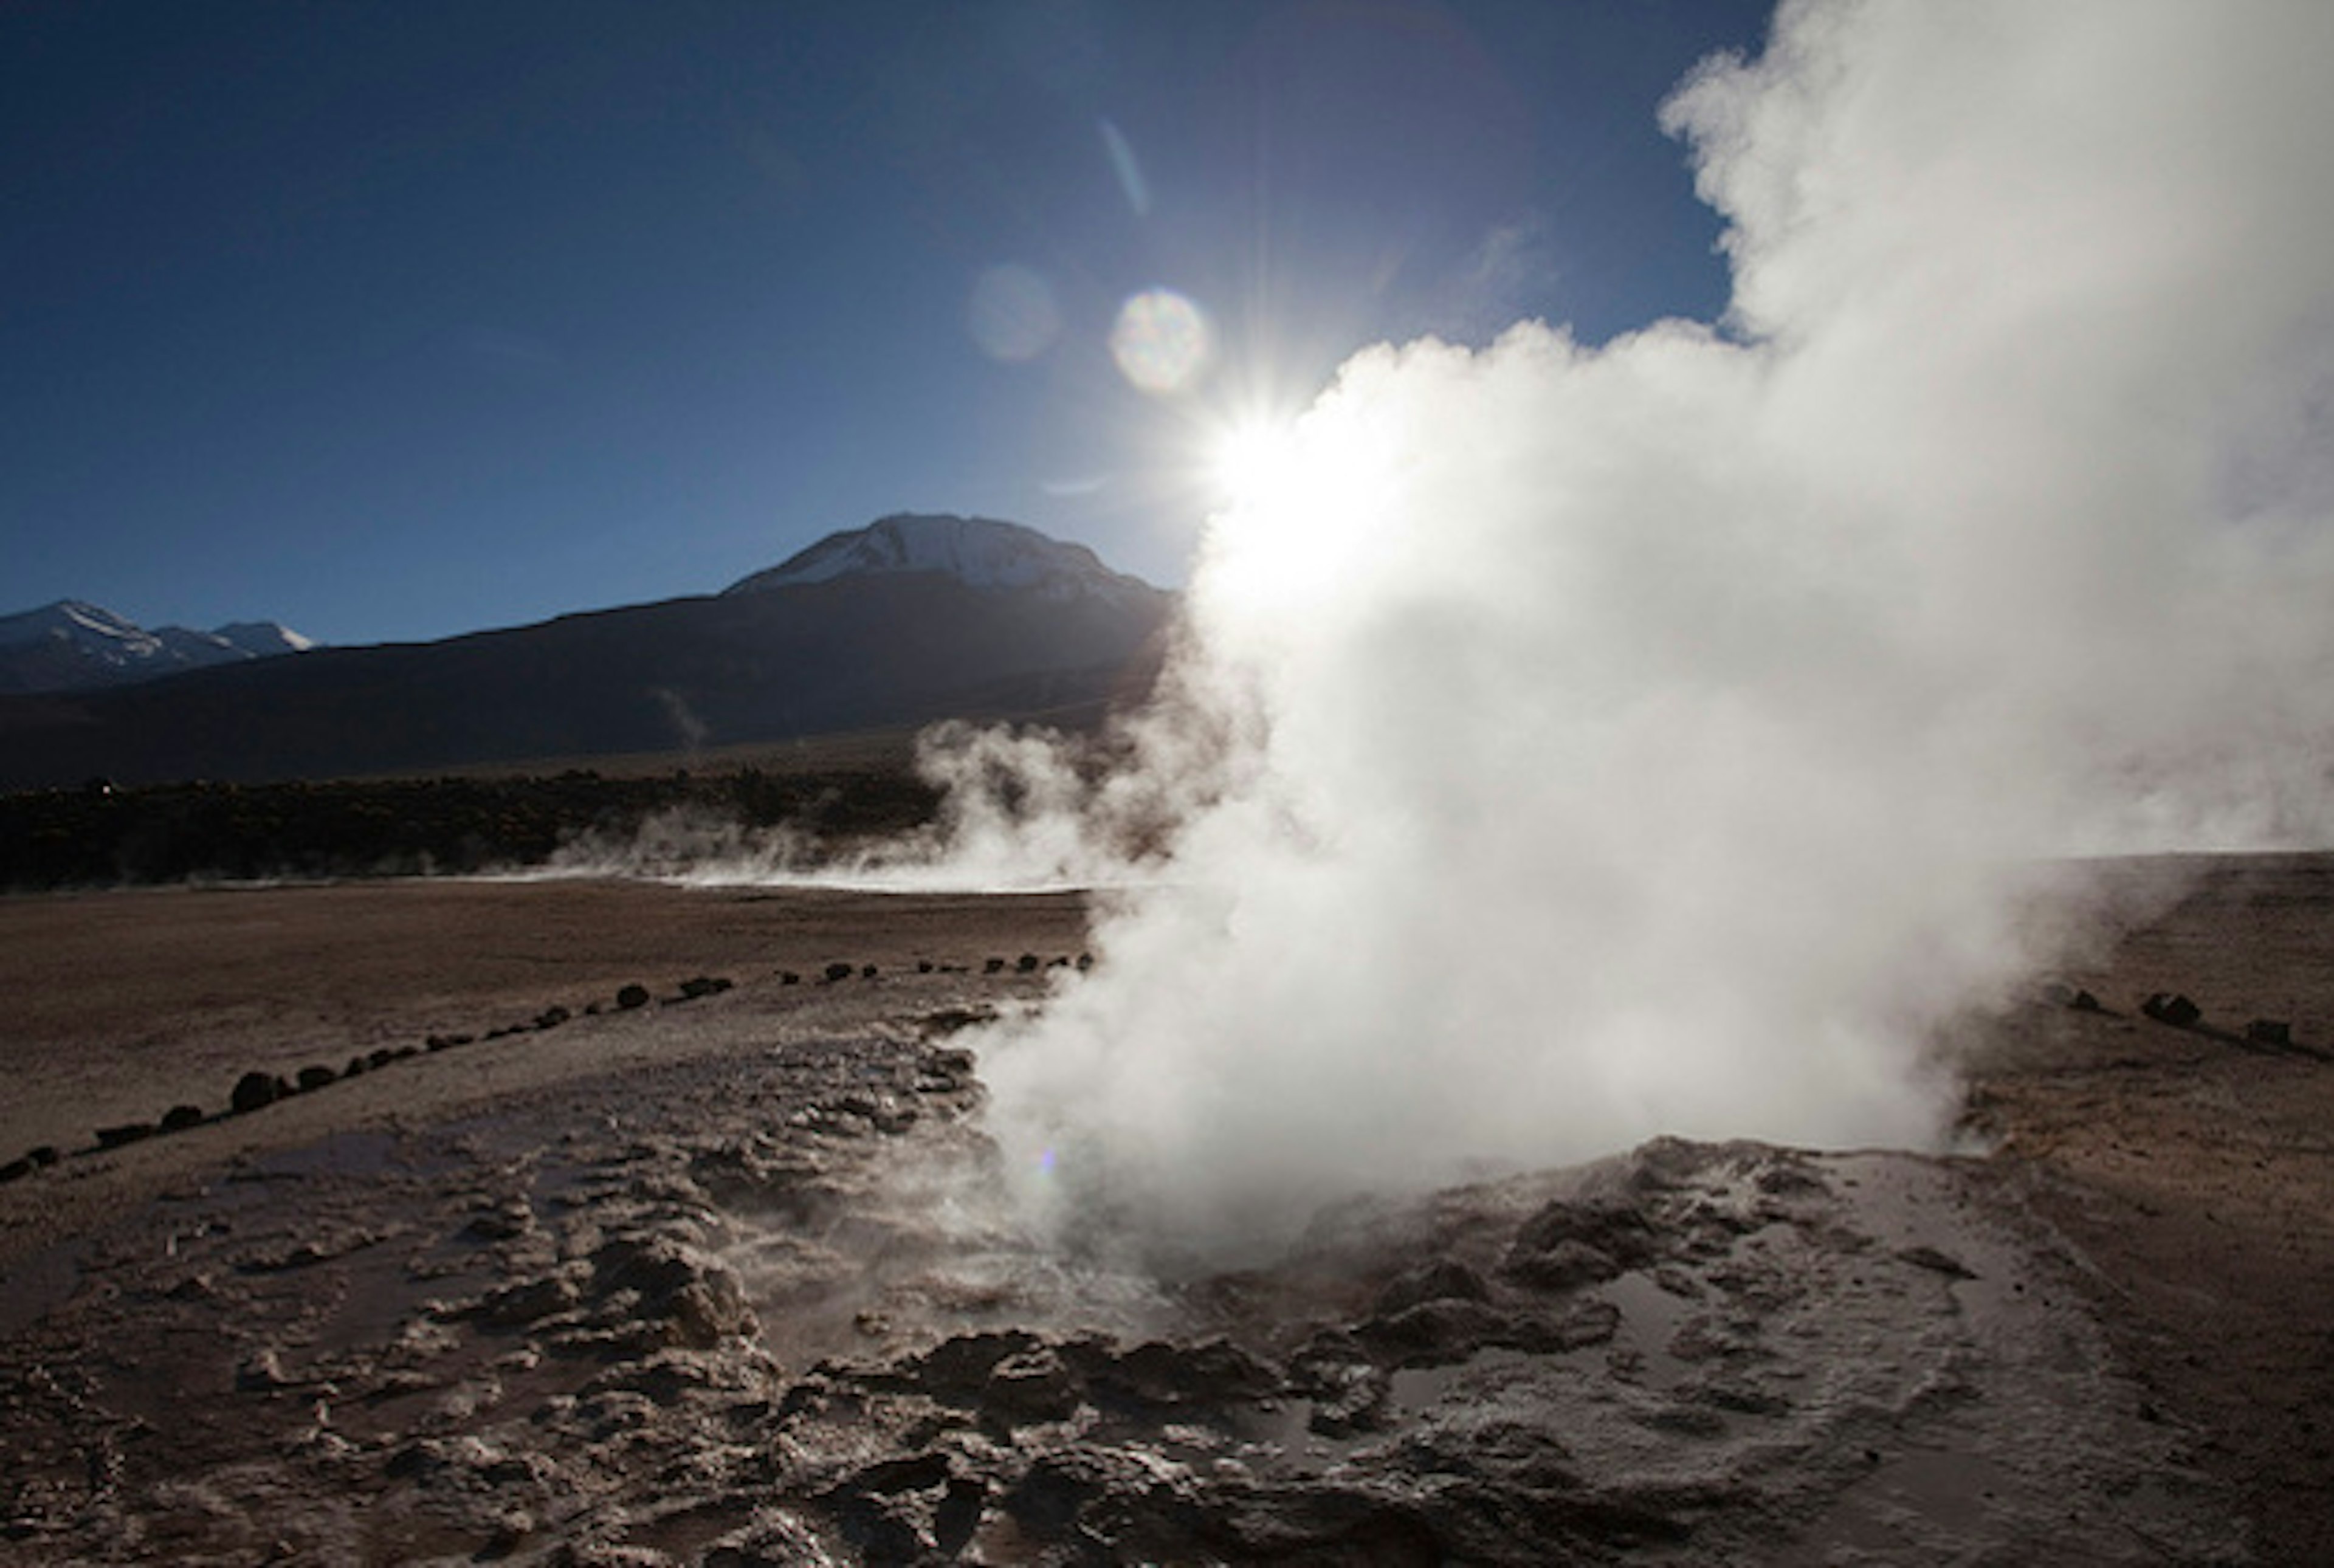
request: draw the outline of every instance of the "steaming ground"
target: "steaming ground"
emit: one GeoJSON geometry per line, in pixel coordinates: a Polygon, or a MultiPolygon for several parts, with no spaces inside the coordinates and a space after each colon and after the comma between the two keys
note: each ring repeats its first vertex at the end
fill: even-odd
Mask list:
{"type": "Polygon", "coordinates": [[[2032,998],[1957,1045],[1982,1160],[1664,1139],[1593,1165],[1337,1204],[1249,1267],[1066,1252],[1024,1225],[980,1117],[987,1063],[960,1045],[985,1011],[1041,1003],[1075,969],[1010,959],[1077,949],[1075,902],[592,885],[389,884],[12,900],[0,908],[0,975],[24,1001],[5,1052],[17,1136],[35,1112],[60,1160],[0,1185],[0,1556],[14,1562],[506,1562],[561,1563],[1278,1562],[1359,1563],[2322,1562],[2334,1529],[2323,1434],[2334,1299],[2324,1128],[2334,1109],[2334,990],[2320,960],[2334,882],[2323,855],[2177,868],[2100,868],[2161,918],[2064,977],[2107,1000],[2095,1010],[2032,998]],[[257,1110],[104,1150],[84,1130],[183,1097],[214,1110],[242,1069],[294,1072],[371,1047],[385,1063],[257,1110]],[[2175,987],[2200,1000],[2201,1028],[2136,1016],[2128,999],[2175,987]],[[2275,1012],[2304,1050],[2236,1044],[2247,1017],[2275,1012]],[[33,986],[36,970],[116,976],[113,986],[33,986]],[[694,993],[671,978],[704,966],[737,984],[694,993]],[[619,978],[646,981],[650,1002],[620,1005],[619,978]]]}
{"type": "Polygon", "coordinates": [[[2334,597],[2334,209],[2320,166],[2334,136],[2334,11],[2294,5],[1785,5],[1763,57],[1707,63],[1664,110],[1729,227],[1735,303],[1722,324],[1664,322],[1596,348],[1530,322],[1477,351],[1429,341],[1359,354],[1262,461],[1243,432],[1243,491],[1210,527],[1190,588],[1188,640],[1115,786],[1065,787],[1063,760],[1024,752],[1025,831],[1062,838],[1063,813],[1107,846],[1132,803],[1165,818],[1161,877],[1104,905],[1095,979],[984,1037],[998,1130],[1040,1210],[1225,1246],[1288,1231],[1336,1193],[1582,1158],[1667,1131],[1825,1144],[1932,1145],[1946,1102],[1923,1063],[1925,1041],[2058,956],[2039,930],[2080,931],[2080,900],[2038,922],[2027,867],[2068,853],[2327,842],[2334,597]]]}

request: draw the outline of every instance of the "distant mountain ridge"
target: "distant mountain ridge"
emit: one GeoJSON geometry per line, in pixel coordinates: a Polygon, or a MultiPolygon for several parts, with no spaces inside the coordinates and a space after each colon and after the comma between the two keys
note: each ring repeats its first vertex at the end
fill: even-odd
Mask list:
{"type": "Polygon", "coordinates": [[[933,572],[978,589],[1032,589],[1054,597],[1141,595],[1158,592],[1139,579],[1112,571],[1087,546],[1056,539],[1025,525],[993,519],[942,514],[896,514],[858,529],[833,533],[775,567],[747,576],[723,591],[728,596],[821,582],[846,576],[933,572]]]}
{"type": "Polygon", "coordinates": [[[235,622],[206,632],[171,625],[148,630],[111,611],[84,601],[68,600],[0,618],[0,691],[28,693],[64,692],[126,684],[197,669],[306,651],[314,646],[311,640],[275,621],[235,622]]]}
{"type": "Polygon", "coordinates": [[[297,658],[241,659],[156,680],[0,695],[0,790],[70,785],[100,776],[121,784],[348,777],[641,754],[662,755],[960,718],[1084,723],[1146,689],[1162,657],[1176,596],[1104,566],[1092,552],[1012,524],[977,519],[891,518],[830,537],[722,593],[593,611],[428,643],[315,649],[297,658]]]}

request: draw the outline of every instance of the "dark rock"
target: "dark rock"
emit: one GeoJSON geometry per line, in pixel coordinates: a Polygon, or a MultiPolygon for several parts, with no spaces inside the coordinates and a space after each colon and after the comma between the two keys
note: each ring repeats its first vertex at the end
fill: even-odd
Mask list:
{"type": "Polygon", "coordinates": [[[31,1159],[19,1157],[0,1166],[0,1184],[15,1181],[30,1175],[34,1168],[31,1159]]]}
{"type": "Polygon", "coordinates": [[[2094,994],[2086,989],[2077,989],[2066,1005],[2074,1010],[2093,1013],[2104,1011],[2103,1005],[2094,994]]]}
{"type": "Polygon", "coordinates": [[[1593,1244],[1565,1237],[1540,1248],[1512,1247],[1501,1263],[1500,1275],[1513,1283],[1545,1291],[1562,1291],[1615,1278],[1625,1270],[1618,1260],[1593,1244]]]}
{"type": "Polygon", "coordinates": [[[827,964],[824,972],[824,981],[828,984],[834,984],[849,978],[854,971],[853,964],[839,961],[827,964]]]}
{"type": "Polygon", "coordinates": [[[1547,1205],[1523,1224],[1500,1265],[1501,1277],[1536,1289],[1560,1290],[1614,1278],[1625,1271],[1654,1262],[1656,1251],[1654,1233],[1641,1210],[1623,1203],[1558,1201],[1547,1205]]]}
{"type": "MultiPolygon", "coordinates": [[[[953,1476],[947,1455],[932,1453],[880,1462],[863,1467],[826,1495],[846,1540],[867,1563],[921,1563],[954,1550],[942,1547],[939,1518],[943,1504],[958,1497],[963,1479],[953,1476]]],[[[955,1502],[949,1509],[951,1535],[961,1528],[962,1502],[955,1502]]],[[[976,1525],[983,1489],[973,1481],[976,1525]]],[[[971,1529],[962,1529],[959,1547],[970,1538],[971,1529]]]]}
{"type": "Polygon", "coordinates": [[[620,988],[615,998],[618,1007],[626,1010],[634,1010],[646,1005],[651,999],[651,993],[645,986],[632,982],[620,988]]]}
{"type": "Polygon", "coordinates": [[[593,1294],[603,1298],[622,1291],[637,1294],[625,1317],[634,1323],[652,1324],[664,1342],[694,1349],[708,1349],[727,1336],[754,1332],[755,1320],[738,1274],[721,1259],[668,1236],[624,1236],[603,1244],[593,1256],[593,1294]]]}
{"type": "Polygon", "coordinates": [[[786,970],[780,973],[779,979],[782,986],[791,986],[800,984],[801,976],[796,971],[786,970]]]}
{"type": "Polygon", "coordinates": [[[2288,1021],[2257,1018],[2248,1022],[2244,1033],[2245,1039],[2252,1044],[2279,1047],[2291,1045],[2291,1025],[2288,1021]]]}
{"type": "Polygon", "coordinates": [[[309,1065],[300,1069],[296,1075],[297,1087],[304,1092],[315,1091],[334,1082],[339,1076],[331,1068],[320,1065],[309,1065]]]}
{"type": "Polygon", "coordinates": [[[43,1169],[56,1165],[61,1158],[61,1153],[54,1146],[43,1144],[34,1148],[28,1151],[25,1157],[34,1167],[43,1169]]]}
{"type": "Polygon", "coordinates": [[[1376,1359],[1398,1367],[1447,1365],[1466,1360],[1485,1347],[1510,1339],[1515,1325],[1508,1314],[1484,1302],[1470,1300],[1428,1300],[1387,1315],[1371,1318],[1357,1328],[1356,1334],[1376,1359]]]}
{"type": "Polygon", "coordinates": [[[700,975],[680,982],[679,989],[681,996],[691,1000],[721,994],[732,988],[734,982],[725,977],[700,975]]]}
{"type": "Polygon", "coordinates": [[[935,967],[931,960],[918,960],[917,972],[921,975],[928,975],[933,972],[935,967]]]}
{"type": "Polygon", "coordinates": [[[1624,1314],[1616,1304],[1600,1298],[1579,1302],[1560,1316],[1550,1317],[1529,1313],[1518,1313],[1504,1334],[1487,1342],[1538,1354],[1559,1354],[1611,1342],[1616,1334],[1624,1314]]]}
{"type": "Polygon", "coordinates": [[[1143,1405],[1166,1406],[1197,1402],[1215,1405],[1271,1397],[1284,1390],[1285,1379],[1275,1368],[1226,1340],[1216,1339],[1188,1346],[1156,1341],[1144,1342],[1122,1354],[1114,1353],[1104,1342],[1080,1341],[1063,1350],[1093,1387],[1143,1405]]]}
{"type": "Polygon", "coordinates": [[[248,1113],[272,1103],[278,1096],[277,1079],[268,1073],[255,1071],[245,1073],[237,1082],[231,1093],[231,1108],[235,1113],[248,1113]]]}
{"type": "Polygon", "coordinates": [[[1084,972],[1091,969],[1095,962],[1092,954],[1082,952],[1076,958],[1075,967],[1080,971],[1084,972]]]}
{"type": "Polygon", "coordinates": [[[360,1055],[352,1057],[345,1069],[342,1077],[352,1078],[362,1075],[369,1069],[365,1058],[360,1055]]]}
{"type": "Polygon", "coordinates": [[[177,1132],[200,1125],[205,1119],[205,1113],[198,1106],[178,1103],[166,1111],[159,1122],[159,1130],[164,1132],[177,1132]]]}
{"type": "Polygon", "coordinates": [[[1922,1245],[1898,1250],[1897,1258],[1917,1267],[1958,1280],[1975,1279],[1976,1274],[1958,1260],[1933,1246],[1922,1245]]]}
{"type": "Polygon", "coordinates": [[[991,957],[984,960],[983,974],[993,976],[1003,972],[1008,967],[1008,962],[1004,957],[991,957]]]}
{"type": "Polygon", "coordinates": [[[1374,1316],[1388,1316],[1425,1302],[1448,1299],[1489,1302],[1491,1294],[1488,1284],[1476,1271],[1455,1260],[1442,1259],[1399,1275],[1381,1291],[1372,1309],[1374,1316]]]}
{"type": "Polygon", "coordinates": [[[1139,1450],[1081,1444],[1039,1454],[1002,1501],[1025,1533],[1041,1539],[1083,1540],[1090,1548],[1079,1561],[1120,1563],[1143,1561],[1220,1561],[1223,1554],[1204,1550],[1202,1542],[1213,1530],[1189,1471],[1139,1450]]]}
{"type": "Polygon", "coordinates": [[[1289,1391],[1313,1401],[1307,1429],[1325,1437],[1344,1438],[1382,1429],[1386,1423],[1391,1381],[1357,1339],[1341,1331],[1330,1330],[1316,1335],[1288,1364],[1289,1391]]]}
{"type": "Polygon", "coordinates": [[[1012,1358],[1029,1355],[1047,1347],[1036,1334],[1019,1329],[952,1336],[907,1364],[905,1371],[921,1391],[945,1403],[969,1405],[978,1401],[988,1388],[992,1374],[998,1366],[1012,1358]]]}
{"type": "Polygon", "coordinates": [[[572,1018],[571,1011],[563,1005],[555,1005],[539,1014],[535,1020],[535,1026],[538,1031],[548,1030],[563,1025],[572,1018]]]}
{"type": "Polygon", "coordinates": [[[828,1549],[808,1527],[793,1515],[780,1511],[759,1514],[753,1525],[709,1543],[700,1559],[700,1568],[796,1568],[829,1560],[828,1549]]]}
{"type": "Polygon", "coordinates": [[[1040,968],[1042,961],[1037,954],[1025,953],[1017,959],[1015,966],[1017,972],[1025,975],[1036,973],[1040,968]]]}
{"type": "Polygon", "coordinates": [[[482,1321],[498,1326],[522,1326],[576,1308],[582,1297],[574,1281],[564,1275],[553,1274],[497,1289],[489,1294],[477,1304],[477,1314],[482,1321]]]}
{"type": "Polygon", "coordinates": [[[2142,1003],[2140,1009],[2144,1015],[2172,1026],[2185,1028],[2193,1026],[2202,1019],[2202,1011],[2193,1000],[2181,994],[2156,993],[2142,1003]]]}
{"type": "Polygon", "coordinates": [[[396,1059],[394,1052],[387,1048],[378,1048],[368,1053],[367,1060],[369,1066],[373,1069],[384,1068],[396,1059]]]}
{"type": "Polygon", "coordinates": [[[862,967],[860,973],[862,979],[872,980],[877,977],[879,972],[876,965],[867,964],[862,967]]]}
{"type": "Polygon", "coordinates": [[[1010,1424],[1062,1420],[1075,1413],[1083,1401],[1083,1383],[1051,1346],[1041,1346],[1006,1357],[993,1367],[982,1393],[982,1407],[1004,1418],[1010,1424]]]}

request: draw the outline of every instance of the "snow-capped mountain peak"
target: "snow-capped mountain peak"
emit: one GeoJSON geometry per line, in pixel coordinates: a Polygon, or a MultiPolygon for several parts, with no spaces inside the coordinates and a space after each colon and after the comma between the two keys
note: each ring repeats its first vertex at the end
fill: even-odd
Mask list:
{"type": "Polygon", "coordinates": [[[129,683],[193,669],[307,649],[311,640],[274,622],[238,622],[207,633],[173,626],[149,630],[100,606],[80,600],[63,600],[40,608],[0,618],[0,691],[52,692],[129,683]]]}
{"type": "Polygon", "coordinates": [[[749,575],[724,591],[733,594],[824,582],[852,575],[937,572],[979,589],[1035,589],[1055,597],[1155,592],[1137,579],[1110,571],[1087,546],[1061,541],[1020,524],[991,519],[945,515],[894,515],[861,528],[832,534],[771,569],[749,575]]]}

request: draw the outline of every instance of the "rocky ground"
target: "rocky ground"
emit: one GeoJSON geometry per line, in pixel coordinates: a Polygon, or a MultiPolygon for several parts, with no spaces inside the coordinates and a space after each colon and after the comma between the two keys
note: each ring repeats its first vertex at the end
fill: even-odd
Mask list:
{"type": "Polygon", "coordinates": [[[887,899],[608,885],[390,884],[245,892],[152,892],[0,902],[0,984],[16,999],[0,1152],[47,1143],[59,1157],[0,1186],[0,1552],[7,1561],[686,1563],[2302,1563],[2326,1560],[2329,1460],[2316,1421],[2334,1382],[2334,1255],[2326,1217],[2334,983],[2322,976],[2334,862],[2296,860],[2128,870],[2148,917],[2064,983],[1953,1046],[1972,1069],[1970,1153],[1954,1159],[1658,1141],[1598,1165],[1328,1212],[1285,1257],[1230,1275],[1042,1254],[999,1211],[967,1023],[1040,998],[1081,950],[1076,899],[887,899]],[[199,1123],[98,1150],[95,1130],[150,1121],[183,1101],[199,1123]],[[225,1116],[238,1080],[301,1081],[316,1087],[225,1116]],[[2244,1038],[2255,1015],[2288,1024],[2285,1041],[2244,1038]]]}

